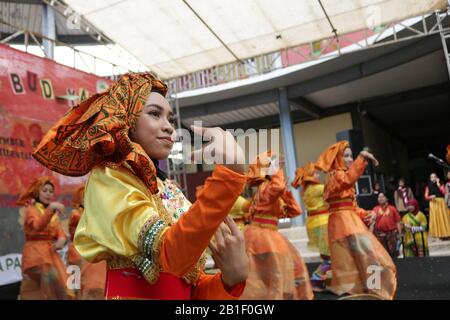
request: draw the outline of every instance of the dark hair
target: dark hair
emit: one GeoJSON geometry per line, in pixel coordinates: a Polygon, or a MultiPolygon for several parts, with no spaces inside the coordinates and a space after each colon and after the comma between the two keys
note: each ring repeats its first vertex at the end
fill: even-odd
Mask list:
{"type": "Polygon", "coordinates": [[[433,172],[430,173],[430,179],[432,174],[433,175],[434,174],[438,179],[439,177],[439,175],[437,173],[433,172]]]}
{"type": "Polygon", "coordinates": [[[385,193],[381,191],[381,192],[378,193],[378,197],[380,195],[386,196],[384,197],[387,197],[385,193]]]}

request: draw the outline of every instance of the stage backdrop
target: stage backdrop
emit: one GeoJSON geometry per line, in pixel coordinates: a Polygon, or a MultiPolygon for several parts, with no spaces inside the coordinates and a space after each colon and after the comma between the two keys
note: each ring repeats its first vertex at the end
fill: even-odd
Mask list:
{"type": "Polygon", "coordinates": [[[51,60],[39,57],[16,50],[5,45],[0,45],[0,240],[0,261],[5,262],[0,264],[0,285],[18,280],[9,269],[7,254],[20,254],[23,243],[23,236],[18,220],[18,209],[15,205],[18,196],[37,176],[48,175],[53,176],[56,183],[56,197],[70,207],[72,193],[75,188],[86,180],[86,177],[73,178],[60,175],[52,172],[42,166],[31,157],[32,150],[39,142],[47,130],[74,105],[85,99],[92,94],[104,91],[109,85],[111,81],[56,63],[51,60]]]}

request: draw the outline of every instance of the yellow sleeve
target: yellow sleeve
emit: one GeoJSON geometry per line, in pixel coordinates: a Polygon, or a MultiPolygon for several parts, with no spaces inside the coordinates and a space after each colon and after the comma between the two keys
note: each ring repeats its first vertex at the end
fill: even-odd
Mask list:
{"type": "Polygon", "coordinates": [[[81,218],[75,234],[74,244],[81,256],[92,263],[105,259],[114,265],[115,261],[125,258],[132,261],[150,283],[154,283],[158,279],[160,270],[181,277],[187,277],[191,282],[191,275],[196,278],[199,259],[217,228],[224,219],[242,190],[246,177],[221,166],[217,166],[212,175],[206,180],[204,189],[194,204],[177,221],[170,215],[159,194],[155,195],[150,192],[139,178],[125,168],[97,168],[93,170],[86,186],[85,197],[85,211],[81,218]]]}
{"type": "Polygon", "coordinates": [[[309,186],[308,186],[303,195],[304,204],[305,204],[307,210],[310,211],[324,210],[328,208],[328,204],[323,198],[324,189],[324,185],[322,184],[313,184],[309,186]]]}
{"type": "Polygon", "coordinates": [[[409,227],[409,220],[407,214],[406,214],[402,217],[402,221],[404,225],[408,225],[409,227]]]}
{"type": "Polygon", "coordinates": [[[239,196],[235,203],[233,205],[229,213],[230,215],[239,216],[243,216],[248,210],[249,205],[250,207],[250,201],[241,196],[239,196]]]}
{"type": "Polygon", "coordinates": [[[144,225],[150,218],[158,219],[159,217],[156,205],[153,200],[150,191],[146,192],[146,188],[141,181],[125,168],[112,169],[105,167],[97,167],[92,171],[87,183],[85,193],[85,210],[79,222],[74,239],[75,247],[83,258],[91,262],[96,262],[103,259],[112,260],[117,256],[129,258],[139,254],[138,245],[138,236],[144,225]]]}
{"type": "Polygon", "coordinates": [[[428,223],[427,220],[426,216],[421,212],[420,211],[419,218],[420,226],[425,227],[426,227],[428,223]]]}

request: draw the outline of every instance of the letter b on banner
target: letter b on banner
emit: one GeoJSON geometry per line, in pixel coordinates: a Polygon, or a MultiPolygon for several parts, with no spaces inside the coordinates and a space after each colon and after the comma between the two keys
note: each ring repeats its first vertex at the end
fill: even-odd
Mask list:
{"type": "Polygon", "coordinates": [[[11,73],[10,76],[10,80],[13,92],[17,95],[21,94],[25,94],[25,89],[22,83],[22,81],[19,75],[14,73],[11,73]]]}

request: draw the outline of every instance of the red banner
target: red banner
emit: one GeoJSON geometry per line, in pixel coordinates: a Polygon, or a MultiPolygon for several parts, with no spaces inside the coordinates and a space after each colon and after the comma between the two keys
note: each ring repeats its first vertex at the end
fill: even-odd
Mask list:
{"type": "Polygon", "coordinates": [[[33,149],[39,142],[49,127],[67,112],[70,107],[85,99],[91,94],[105,90],[111,81],[57,63],[51,60],[39,57],[19,51],[4,45],[0,45],[0,207],[13,207],[19,193],[23,191],[36,177],[43,175],[52,175],[57,185],[57,196],[63,196],[62,200],[70,201],[70,196],[74,188],[83,182],[85,178],[77,178],[67,177],[51,172],[34,160],[31,156],[33,149]]]}

